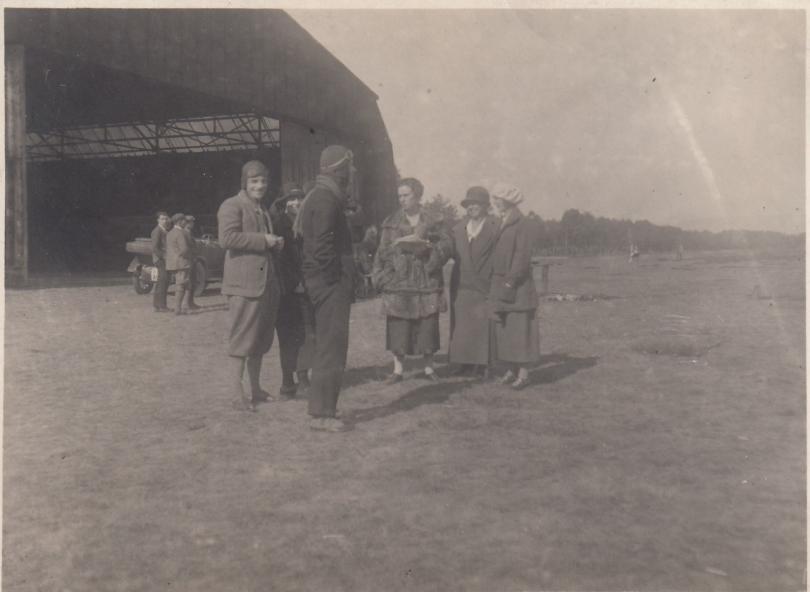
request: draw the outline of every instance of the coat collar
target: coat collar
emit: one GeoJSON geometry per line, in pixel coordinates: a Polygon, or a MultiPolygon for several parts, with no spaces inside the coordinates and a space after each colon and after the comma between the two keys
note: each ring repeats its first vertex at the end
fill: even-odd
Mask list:
{"type": "Polygon", "coordinates": [[[501,229],[504,229],[519,222],[523,217],[522,212],[516,207],[512,207],[509,211],[504,219],[502,219],[501,229]]]}
{"type": "MultiPolygon", "coordinates": [[[[404,211],[401,208],[389,216],[382,224],[383,227],[397,227],[401,225],[406,225],[411,226],[404,211]]],[[[432,226],[438,222],[436,218],[430,214],[423,208],[419,211],[420,219],[420,225],[428,227],[432,226]]]]}

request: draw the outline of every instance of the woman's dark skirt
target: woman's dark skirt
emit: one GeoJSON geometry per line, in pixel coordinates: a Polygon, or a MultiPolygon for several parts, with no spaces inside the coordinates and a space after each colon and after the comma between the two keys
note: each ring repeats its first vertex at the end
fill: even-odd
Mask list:
{"type": "Polygon", "coordinates": [[[535,364],[539,362],[540,355],[539,346],[539,331],[535,311],[527,311],[525,312],[511,312],[498,314],[501,322],[491,321],[491,337],[490,341],[493,353],[492,358],[497,361],[525,365],[535,364]]]}
{"type": "Polygon", "coordinates": [[[387,316],[386,337],[386,349],[398,356],[434,354],[440,347],[439,313],[416,319],[409,319],[387,316]]]}

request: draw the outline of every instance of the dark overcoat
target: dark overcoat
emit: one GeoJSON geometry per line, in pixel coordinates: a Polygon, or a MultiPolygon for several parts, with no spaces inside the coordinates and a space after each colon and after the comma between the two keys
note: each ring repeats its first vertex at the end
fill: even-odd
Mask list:
{"type": "Polygon", "coordinates": [[[489,325],[490,311],[488,302],[492,273],[492,257],[497,240],[500,227],[500,220],[493,216],[487,216],[478,235],[470,242],[467,232],[467,219],[462,220],[452,230],[454,247],[453,256],[455,262],[450,279],[450,294],[451,302],[449,358],[451,363],[468,364],[486,364],[489,359],[489,325]]]}
{"type": "Polygon", "coordinates": [[[531,258],[535,237],[535,230],[533,224],[516,207],[511,209],[502,223],[492,259],[493,271],[490,292],[490,303],[494,312],[524,312],[536,310],[538,304],[538,298],[532,272],[531,258]]]}
{"type": "Polygon", "coordinates": [[[274,259],[266,243],[265,234],[271,231],[272,227],[269,216],[262,206],[247,195],[243,190],[237,195],[227,199],[221,205],[217,214],[219,244],[226,249],[221,294],[251,298],[257,298],[263,294],[269,281],[277,281],[274,259]]]}

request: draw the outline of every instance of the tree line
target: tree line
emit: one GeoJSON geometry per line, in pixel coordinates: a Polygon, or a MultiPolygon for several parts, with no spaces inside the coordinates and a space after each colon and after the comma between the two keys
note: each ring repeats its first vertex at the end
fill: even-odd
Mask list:
{"type": "MultiPolygon", "coordinates": [[[[565,211],[560,219],[544,219],[531,210],[526,216],[537,226],[535,253],[545,255],[588,255],[628,253],[632,244],[641,252],[672,252],[681,248],[685,250],[720,250],[746,248],[758,250],[765,249],[804,249],[805,234],[791,235],[770,231],[729,230],[718,232],[688,230],[668,225],[657,225],[645,220],[638,221],[600,217],[573,208],[565,211]]],[[[451,226],[460,220],[464,212],[439,193],[425,202],[424,207],[451,226]]]]}

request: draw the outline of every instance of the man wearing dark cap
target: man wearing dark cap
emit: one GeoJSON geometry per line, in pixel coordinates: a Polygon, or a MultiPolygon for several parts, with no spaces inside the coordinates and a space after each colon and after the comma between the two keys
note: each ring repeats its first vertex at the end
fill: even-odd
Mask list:
{"type": "Polygon", "coordinates": [[[257,401],[271,398],[260,387],[260,374],[263,356],[270,350],[273,341],[277,311],[281,292],[276,272],[274,253],[283,247],[283,238],[274,234],[271,219],[260,203],[267,190],[269,177],[267,168],[260,161],[250,161],[243,166],[240,192],[222,203],[217,214],[220,244],[226,251],[221,292],[228,297],[228,317],[230,329],[227,350],[231,361],[230,368],[235,409],[254,412],[257,401]],[[242,381],[246,369],[250,385],[250,392],[245,392],[242,381]]]}
{"type": "Polygon", "coordinates": [[[349,318],[354,286],[355,273],[351,237],[345,214],[347,194],[354,172],[352,152],[343,146],[332,145],[323,150],[320,160],[320,171],[313,189],[305,198],[295,223],[296,234],[303,236],[302,268],[306,289],[315,311],[315,353],[309,398],[309,413],[312,417],[310,429],[333,432],[342,431],[347,427],[336,416],[336,407],[347,356],[349,333],[349,318]]]}
{"type": "Polygon", "coordinates": [[[282,373],[282,384],[280,388],[280,395],[285,398],[293,398],[296,394],[298,387],[308,385],[307,371],[311,368],[314,343],[314,311],[304,288],[301,267],[301,250],[300,237],[296,238],[293,232],[293,225],[305,194],[298,184],[287,181],[283,186],[281,195],[273,202],[270,212],[275,232],[284,239],[284,246],[278,258],[279,269],[282,291],[276,328],[279,342],[279,356],[282,373]],[[297,374],[299,380],[298,384],[294,381],[297,374]]]}
{"type": "Polygon", "coordinates": [[[185,229],[185,215],[177,212],[172,218],[173,227],[167,235],[167,244],[166,267],[167,271],[174,274],[175,280],[175,314],[180,315],[184,313],[182,307],[186,291],[189,285],[192,254],[191,240],[185,229]]]}
{"type": "Polygon", "coordinates": [[[454,226],[452,233],[454,245],[453,256],[455,262],[450,281],[450,339],[448,354],[450,363],[459,365],[457,373],[461,375],[473,374],[478,367],[482,376],[487,377],[490,358],[490,314],[488,298],[493,267],[492,259],[500,228],[500,222],[495,216],[489,215],[490,197],[486,189],[479,186],[469,188],[461,204],[466,210],[466,217],[454,226]]]}
{"type": "Polygon", "coordinates": [[[197,252],[197,247],[196,240],[194,236],[194,230],[196,222],[195,216],[191,215],[185,215],[185,225],[184,229],[189,239],[191,250],[190,256],[191,262],[191,266],[189,272],[189,284],[186,292],[187,306],[188,310],[196,310],[200,308],[194,301],[194,294],[196,287],[197,279],[195,273],[195,259],[197,252]]]}

